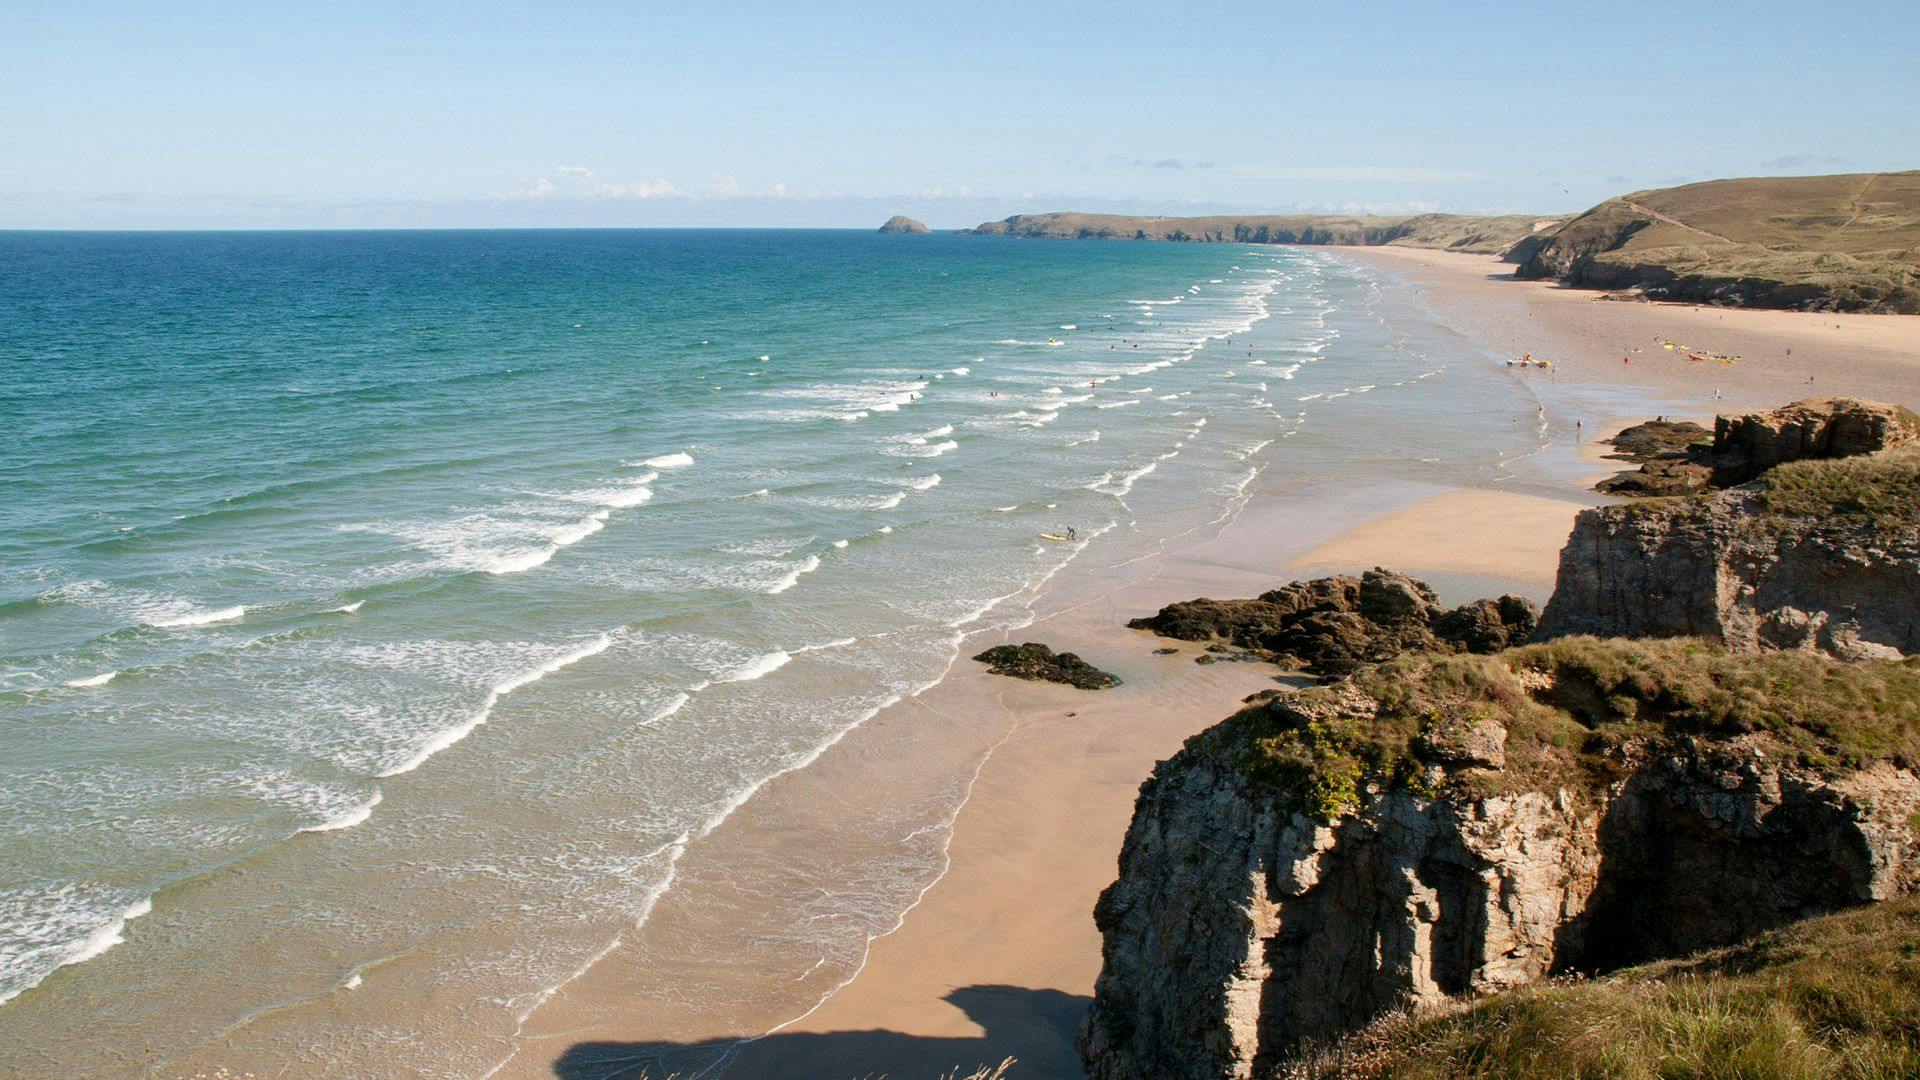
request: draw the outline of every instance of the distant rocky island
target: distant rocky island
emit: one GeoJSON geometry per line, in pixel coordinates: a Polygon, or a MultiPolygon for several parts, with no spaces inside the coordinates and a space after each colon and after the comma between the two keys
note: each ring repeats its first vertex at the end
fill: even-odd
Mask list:
{"type": "Polygon", "coordinates": [[[883,234],[927,234],[931,231],[925,224],[917,220],[901,215],[894,215],[887,220],[877,231],[883,234]]]}
{"type": "Polygon", "coordinates": [[[1022,214],[961,231],[965,234],[1046,238],[1369,246],[1392,245],[1501,256],[1518,265],[1516,276],[1661,300],[1806,310],[1920,313],[1920,171],[1720,180],[1625,194],[1571,218],[1429,214],[1400,217],[1285,215],[1150,217],[1084,213],[1022,214]]]}

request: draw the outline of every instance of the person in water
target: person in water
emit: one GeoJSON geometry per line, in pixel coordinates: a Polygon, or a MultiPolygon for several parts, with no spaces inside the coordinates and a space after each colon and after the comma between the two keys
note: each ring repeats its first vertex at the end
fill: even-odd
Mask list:
{"type": "Polygon", "coordinates": [[[1072,540],[1077,539],[1077,531],[1072,527],[1068,527],[1066,530],[1067,539],[1072,540]]]}

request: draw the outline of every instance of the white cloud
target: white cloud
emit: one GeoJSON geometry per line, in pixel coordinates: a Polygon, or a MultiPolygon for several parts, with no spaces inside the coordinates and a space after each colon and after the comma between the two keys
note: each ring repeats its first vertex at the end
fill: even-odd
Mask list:
{"type": "Polygon", "coordinates": [[[582,166],[558,165],[547,175],[504,194],[504,198],[516,200],[593,199],[638,200],[677,197],[685,193],[666,179],[620,183],[602,180],[590,168],[582,166]]]}
{"type": "Polygon", "coordinates": [[[1263,179],[1290,179],[1350,182],[1426,183],[1475,180],[1483,178],[1486,174],[1468,170],[1438,168],[1391,166],[1280,166],[1243,164],[1231,166],[1227,169],[1234,174],[1263,179]]]}

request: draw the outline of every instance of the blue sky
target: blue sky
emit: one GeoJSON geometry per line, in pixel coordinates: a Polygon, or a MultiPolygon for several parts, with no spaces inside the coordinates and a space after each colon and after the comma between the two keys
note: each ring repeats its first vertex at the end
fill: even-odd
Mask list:
{"type": "Polygon", "coordinates": [[[1163,213],[1253,212],[1567,211],[1631,189],[1716,177],[1920,167],[1920,3],[1850,3],[1832,13],[1796,3],[1174,3],[758,4],[550,3],[104,4],[0,0],[0,227],[863,226],[904,211],[941,228],[1053,208],[1163,213]]]}

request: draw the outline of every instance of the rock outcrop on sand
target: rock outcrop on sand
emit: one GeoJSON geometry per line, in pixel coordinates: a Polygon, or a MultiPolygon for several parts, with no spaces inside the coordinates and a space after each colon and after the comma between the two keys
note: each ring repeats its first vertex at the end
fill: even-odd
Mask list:
{"type": "Polygon", "coordinates": [[[925,224],[917,220],[901,215],[894,215],[876,231],[885,234],[927,234],[931,231],[925,224]]]}
{"type": "Polygon", "coordinates": [[[1606,457],[1636,462],[1643,462],[1689,451],[1697,444],[1708,443],[1714,434],[1700,425],[1687,421],[1671,421],[1656,419],[1627,427],[1606,442],[1615,449],[1606,457]]]}
{"type": "Polygon", "coordinates": [[[1538,621],[1538,610],[1532,602],[1519,596],[1484,599],[1450,610],[1443,608],[1428,585],[1405,575],[1378,567],[1359,576],[1341,575],[1291,583],[1249,600],[1198,599],[1169,605],[1155,615],[1131,620],[1129,627],[1181,640],[1227,642],[1274,662],[1325,677],[1338,676],[1411,650],[1490,652],[1527,639],[1538,621]]]}
{"type": "Polygon", "coordinates": [[[1044,644],[1029,642],[1025,644],[996,646],[976,655],[973,659],[988,664],[990,673],[1024,679],[1055,682],[1090,690],[1106,689],[1118,685],[1120,681],[1117,677],[1099,670],[1071,652],[1057,653],[1044,644]]]}
{"type": "Polygon", "coordinates": [[[1701,643],[1573,640],[1479,656],[1409,657],[1250,707],[1193,739],[1143,786],[1113,884],[1096,906],[1105,963],[1078,1045],[1095,1080],[1270,1076],[1308,1041],[1350,1031],[1391,1010],[1524,984],[1554,973],[1605,969],[1727,944],[1804,917],[1908,893],[1920,877],[1920,780],[1914,774],[1920,671],[1899,663],[1846,664],[1813,655],[1736,656],[1701,643]]]}
{"type": "Polygon", "coordinates": [[[1692,437],[1706,431],[1693,424],[1652,421],[1623,430],[1612,442],[1626,459],[1642,461],[1641,469],[1617,475],[1595,486],[1603,492],[1627,496],[1681,495],[1747,483],[1775,466],[1793,461],[1843,458],[1869,454],[1920,441],[1920,417],[1903,407],[1849,398],[1820,398],[1796,402],[1775,411],[1718,417],[1710,443],[1692,437]]]}

